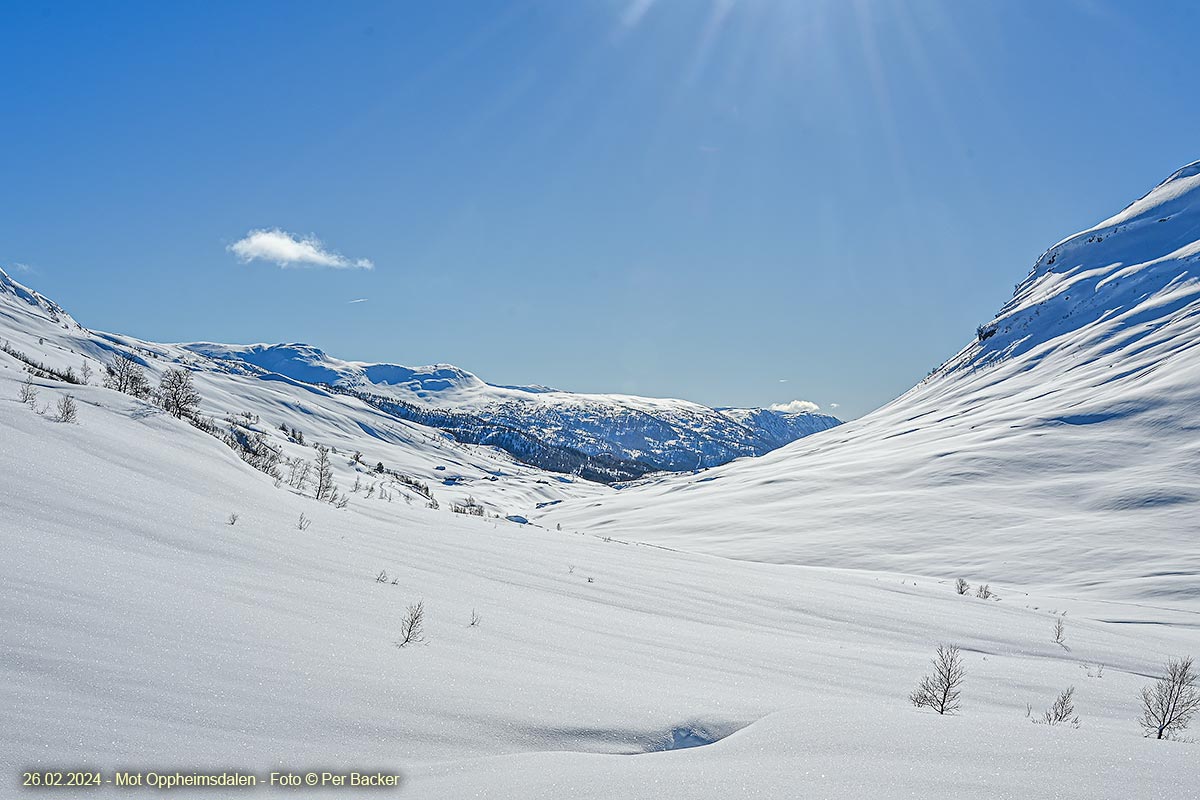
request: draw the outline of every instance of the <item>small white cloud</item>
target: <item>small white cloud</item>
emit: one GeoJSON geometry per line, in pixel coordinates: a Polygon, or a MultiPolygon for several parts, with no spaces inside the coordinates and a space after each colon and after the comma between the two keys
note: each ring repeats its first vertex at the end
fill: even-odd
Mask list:
{"type": "Polygon", "coordinates": [[[831,403],[830,405],[831,409],[836,409],[840,407],[840,404],[836,403],[831,403]]]}
{"type": "Polygon", "coordinates": [[[787,383],[789,379],[779,379],[778,382],[781,383],[787,383]]]}
{"type": "Polygon", "coordinates": [[[320,240],[312,235],[301,237],[276,228],[252,230],[242,239],[228,246],[228,250],[233,253],[244,263],[256,260],[272,261],[282,268],[299,267],[326,267],[336,269],[374,269],[374,263],[367,259],[350,259],[326,248],[320,240]]]}
{"type": "Polygon", "coordinates": [[[820,407],[816,404],[810,401],[802,400],[794,400],[787,403],[778,403],[770,405],[769,410],[793,413],[814,413],[819,411],[820,407]]]}
{"type": "Polygon", "coordinates": [[[348,304],[355,304],[367,302],[369,298],[359,298],[348,301],[348,304]]]}
{"type": "Polygon", "coordinates": [[[33,267],[23,263],[19,262],[11,262],[10,266],[11,266],[14,271],[25,273],[33,272],[34,271],[33,267]]]}

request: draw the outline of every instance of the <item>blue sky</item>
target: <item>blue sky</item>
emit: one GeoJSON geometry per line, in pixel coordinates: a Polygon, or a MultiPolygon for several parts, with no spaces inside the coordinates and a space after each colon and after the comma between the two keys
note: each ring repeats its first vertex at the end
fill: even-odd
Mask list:
{"type": "Polygon", "coordinates": [[[990,318],[1046,246],[1113,213],[1200,152],[1196,4],[1094,0],[547,0],[515,2],[7,4],[0,32],[0,186],[0,265],[68,308],[84,325],[158,340],[305,341],[345,358],[406,363],[452,362],[497,383],[543,383],[569,389],[680,396],[713,405],[763,405],[807,398],[845,417],[858,416],[903,391],[971,338],[976,324],[990,318]],[[283,246],[323,265],[276,264],[283,246]]]}

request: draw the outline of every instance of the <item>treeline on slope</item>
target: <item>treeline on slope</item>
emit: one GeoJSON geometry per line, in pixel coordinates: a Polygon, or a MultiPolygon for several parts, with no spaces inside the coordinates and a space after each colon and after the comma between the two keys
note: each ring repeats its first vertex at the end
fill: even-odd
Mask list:
{"type": "MultiPolygon", "coordinates": [[[[340,491],[335,483],[330,454],[337,450],[314,443],[316,457],[314,462],[287,458],[280,449],[270,444],[264,432],[254,429],[259,422],[258,416],[244,411],[240,417],[226,416],[223,424],[198,412],[201,398],[194,385],[191,371],[184,367],[167,368],[162,374],[157,389],[152,387],[141,364],[129,355],[117,353],[113,361],[104,366],[103,386],[156,404],[169,414],[222,441],[246,463],[274,479],[277,488],[284,482],[283,466],[289,467],[287,483],[303,493],[312,485],[314,498],[344,509],[350,500],[340,491]]],[[[303,436],[292,428],[292,434],[302,444],[303,436]]],[[[359,463],[361,453],[355,453],[354,463],[359,463]]]]}
{"type": "Polygon", "coordinates": [[[603,483],[612,483],[635,479],[658,470],[654,466],[635,460],[623,459],[607,454],[591,455],[573,448],[550,445],[523,430],[489,421],[464,412],[424,407],[403,401],[349,388],[323,384],[323,388],[333,392],[358,398],[375,408],[394,417],[444,431],[461,443],[496,447],[508,453],[520,462],[552,472],[577,475],[585,479],[603,483]]]}
{"type": "Polygon", "coordinates": [[[58,380],[64,382],[79,385],[87,382],[86,376],[82,379],[75,374],[74,370],[68,367],[64,370],[51,367],[32,358],[12,346],[10,342],[6,341],[0,345],[0,350],[12,356],[26,365],[26,370],[33,376],[46,379],[58,380]]]}

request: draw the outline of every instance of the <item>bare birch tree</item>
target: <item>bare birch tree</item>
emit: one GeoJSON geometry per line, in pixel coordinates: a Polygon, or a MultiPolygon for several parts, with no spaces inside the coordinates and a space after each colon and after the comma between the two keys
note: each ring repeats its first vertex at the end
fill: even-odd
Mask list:
{"type": "Polygon", "coordinates": [[[932,659],[933,673],[923,677],[917,689],[910,694],[910,700],[916,707],[928,707],[943,715],[952,713],[960,709],[959,698],[965,671],[959,649],[955,646],[939,645],[936,657],[932,659]]]}
{"type": "Polygon", "coordinates": [[[118,354],[112,363],[106,366],[106,372],[103,383],[105,387],[112,389],[137,397],[144,397],[149,394],[150,387],[141,365],[127,356],[118,354]]]}
{"type": "Polygon", "coordinates": [[[1180,659],[1169,659],[1166,665],[1166,674],[1151,685],[1142,689],[1142,714],[1139,720],[1146,736],[1161,739],[1175,738],[1188,727],[1193,717],[1200,709],[1200,689],[1196,686],[1197,674],[1193,667],[1193,658],[1187,657],[1180,659]]]}

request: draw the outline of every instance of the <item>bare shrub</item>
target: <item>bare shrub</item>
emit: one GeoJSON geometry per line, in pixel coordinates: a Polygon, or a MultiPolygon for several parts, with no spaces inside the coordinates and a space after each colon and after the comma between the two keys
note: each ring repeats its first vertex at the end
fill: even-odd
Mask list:
{"type": "Polygon", "coordinates": [[[473,497],[469,497],[462,503],[452,503],[451,507],[451,511],[455,513],[471,516],[483,517],[485,514],[485,510],[473,497]]]}
{"type": "Polygon", "coordinates": [[[1189,725],[1193,717],[1200,709],[1200,688],[1196,687],[1197,677],[1191,656],[1180,659],[1168,659],[1166,666],[1166,673],[1152,685],[1144,687],[1142,691],[1142,712],[1139,722],[1143,728],[1145,736],[1160,739],[1177,738],[1189,725]]]}
{"type": "Polygon", "coordinates": [[[238,513],[231,513],[228,518],[227,523],[228,525],[232,526],[236,525],[240,517],[238,513]]]}
{"type": "Polygon", "coordinates": [[[909,697],[914,706],[931,708],[941,715],[950,714],[958,710],[960,706],[959,699],[965,672],[959,649],[955,646],[938,645],[936,657],[931,660],[934,669],[932,674],[923,677],[917,689],[912,692],[909,697]]]}
{"type": "Polygon", "coordinates": [[[1055,643],[1061,646],[1065,649],[1067,648],[1065,641],[1065,625],[1062,617],[1056,618],[1053,630],[1053,639],[1055,643]]]}
{"type": "Polygon", "coordinates": [[[396,647],[404,647],[410,644],[420,643],[425,639],[423,626],[424,616],[423,599],[414,604],[407,607],[406,612],[401,621],[400,638],[396,643],[396,647]]]}
{"type": "Polygon", "coordinates": [[[1081,720],[1075,713],[1073,702],[1074,687],[1070,687],[1058,696],[1050,708],[1045,711],[1040,719],[1033,719],[1035,723],[1050,725],[1068,724],[1078,728],[1081,720]]]}
{"type": "Polygon", "coordinates": [[[965,595],[969,593],[970,589],[970,585],[964,578],[958,577],[955,582],[955,589],[958,595],[965,595]]]}
{"type": "Polygon", "coordinates": [[[34,383],[32,374],[27,374],[25,381],[21,385],[19,390],[18,399],[23,403],[28,404],[31,408],[35,407],[38,394],[38,389],[34,383]]]}
{"type": "Polygon", "coordinates": [[[469,627],[479,627],[481,620],[480,616],[474,608],[471,613],[471,617],[469,627]]]}
{"type": "Polygon", "coordinates": [[[297,525],[298,530],[305,531],[311,526],[312,520],[309,518],[302,512],[299,517],[297,525]]]}
{"type": "Polygon", "coordinates": [[[983,599],[990,599],[993,595],[989,584],[982,584],[977,588],[976,597],[983,599]]]}
{"type": "Polygon", "coordinates": [[[64,423],[75,423],[77,420],[77,408],[76,403],[72,395],[69,394],[61,396],[57,405],[57,412],[55,420],[64,423]]]}

